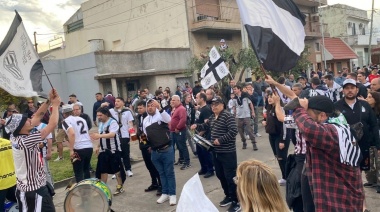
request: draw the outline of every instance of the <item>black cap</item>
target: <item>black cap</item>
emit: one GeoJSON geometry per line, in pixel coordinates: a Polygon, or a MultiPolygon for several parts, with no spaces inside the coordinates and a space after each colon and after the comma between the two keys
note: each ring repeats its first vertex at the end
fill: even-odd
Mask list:
{"type": "Polygon", "coordinates": [[[310,98],[308,104],[308,108],[310,109],[314,109],[322,112],[329,113],[333,113],[335,109],[334,104],[329,98],[325,96],[319,95],[320,96],[315,96],[310,98]]]}
{"type": "Polygon", "coordinates": [[[221,97],[217,96],[215,97],[210,101],[213,103],[224,103],[224,102],[221,97]]]}
{"type": "Polygon", "coordinates": [[[297,77],[296,81],[298,82],[299,79],[303,79],[306,80],[304,76],[301,76],[297,77]]]}

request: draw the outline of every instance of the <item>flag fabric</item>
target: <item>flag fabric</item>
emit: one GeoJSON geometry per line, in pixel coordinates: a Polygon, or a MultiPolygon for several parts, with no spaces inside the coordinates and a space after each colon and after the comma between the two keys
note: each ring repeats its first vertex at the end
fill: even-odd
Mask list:
{"type": "Polygon", "coordinates": [[[2,88],[10,94],[14,96],[27,97],[37,96],[42,90],[42,77],[43,67],[38,55],[34,49],[32,43],[27,34],[20,15],[16,12],[15,17],[8,32],[0,46],[0,87],[2,88]]]}
{"type": "Polygon", "coordinates": [[[305,19],[305,15],[301,13],[296,4],[291,0],[237,0],[238,5],[242,21],[245,27],[252,46],[258,58],[263,65],[265,69],[277,72],[284,72],[293,68],[296,64],[304,48],[305,30],[304,32],[305,19]]]}
{"type": "Polygon", "coordinates": [[[204,89],[206,89],[213,85],[222,79],[229,74],[229,71],[227,67],[216,48],[215,49],[215,46],[210,50],[209,55],[209,60],[202,69],[201,71],[201,75],[202,81],[201,79],[201,84],[204,89]]]}

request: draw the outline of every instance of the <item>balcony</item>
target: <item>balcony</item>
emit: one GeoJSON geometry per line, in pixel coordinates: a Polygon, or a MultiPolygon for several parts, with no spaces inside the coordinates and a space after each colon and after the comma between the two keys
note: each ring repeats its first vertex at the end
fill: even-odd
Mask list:
{"type": "Polygon", "coordinates": [[[213,4],[201,3],[194,6],[190,7],[189,18],[190,23],[189,24],[190,31],[195,32],[213,32],[221,30],[233,32],[241,32],[240,15],[238,7],[217,5],[213,4]]]}
{"type": "MultiPolygon", "coordinates": [[[[345,38],[344,39],[347,44],[351,46],[359,46],[357,45],[368,46],[369,44],[369,35],[351,35],[345,38]]],[[[371,41],[371,45],[377,45],[377,41],[376,37],[373,36],[371,41]]]]}
{"type": "Polygon", "coordinates": [[[319,6],[321,3],[321,6],[327,5],[327,0],[294,0],[294,3],[298,4],[296,5],[311,6],[309,7],[319,6]]]}
{"type": "MultiPolygon", "coordinates": [[[[311,39],[320,38],[322,37],[321,30],[321,26],[320,28],[321,23],[320,22],[316,22],[306,21],[306,23],[304,27],[305,28],[306,40],[311,39]]],[[[331,35],[325,31],[324,30],[324,35],[325,37],[329,37],[331,35]]],[[[324,29],[326,29],[327,24],[324,24],[324,29]]]]}

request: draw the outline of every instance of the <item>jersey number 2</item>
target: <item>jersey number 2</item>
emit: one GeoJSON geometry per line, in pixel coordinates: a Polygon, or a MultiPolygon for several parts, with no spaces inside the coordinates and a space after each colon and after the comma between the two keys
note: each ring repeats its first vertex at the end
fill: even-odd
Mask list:
{"type": "Polygon", "coordinates": [[[80,133],[81,134],[86,134],[87,132],[88,131],[84,130],[84,123],[81,121],[77,121],[77,125],[80,126],[81,126],[80,133]]]}

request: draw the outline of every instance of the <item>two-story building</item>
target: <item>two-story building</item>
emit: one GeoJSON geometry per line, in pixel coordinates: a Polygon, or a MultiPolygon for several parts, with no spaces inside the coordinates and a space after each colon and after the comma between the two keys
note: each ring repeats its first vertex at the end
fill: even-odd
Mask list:
{"type": "MultiPolygon", "coordinates": [[[[323,17],[324,22],[327,23],[326,31],[330,33],[331,37],[336,37],[340,38],[346,42],[354,51],[359,58],[351,60],[351,64],[352,68],[361,67],[367,65],[370,55],[368,51],[369,43],[370,45],[369,38],[370,38],[368,25],[370,20],[368,17],[367,11],[356,8],[342,4],[336,4],[332,5],[329,5],[321,9],[321,13],[323,17]]],[[[371,44],[374,48],[377,44],[376,37],[372,37],[371,44]]]]}

